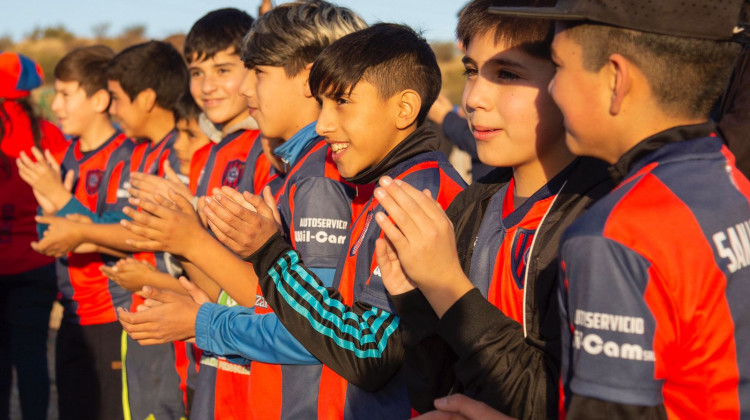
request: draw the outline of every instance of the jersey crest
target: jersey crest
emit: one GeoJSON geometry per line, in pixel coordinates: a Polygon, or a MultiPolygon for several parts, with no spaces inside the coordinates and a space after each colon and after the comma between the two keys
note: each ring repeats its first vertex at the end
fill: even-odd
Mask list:
{"type": "Polygon", "coordinates": [[[222,176],[222,186],[229,186],[233,188],[237,187],[245,169],[245,163],[240,160],[234,160],[229,162],[225,168],[224,172],[222,176]]]}
{"type": "Polygon", "coordinates": [[[529,251],[535,234],[535,230],[530,230],[518,227],[511,246],[511,271],[515,282],[519,289],[523,289],[526,266],[529,258],[529,251]]]}
{"type": "Polygon", "coordinates": [[[103,171],[98,169],[87,171],[85,179],[85,187],[86,191],[89,195],[93,195],[97,193],[100,185],[103,178],[103,171]]]}

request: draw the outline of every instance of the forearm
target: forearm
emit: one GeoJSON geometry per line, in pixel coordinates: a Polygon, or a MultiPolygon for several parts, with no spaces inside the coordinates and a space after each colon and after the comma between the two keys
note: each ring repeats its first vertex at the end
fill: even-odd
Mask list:
{"type": "Polygon", "coordinates": [[[663,420],[667,419],[666,411],[664,405],[660,405],[649,407],[615,403],[605,401],[573,394],[567,404],[566,412],[567,418],[579,420],[628,420],[632,419],[655,420],[663,420]]]}
{"type": "Polygon", "coordinates": [[[199,311],[195,322],[196,344],[202,349],[221,355],[238,355],[248,359],[265,363],[282,364],[319,364],[320,362],[305,349],[283,326],[274,314],[255,314],[251,308],[237,306],[231,308],[215,304],[204,304],[199,311]]]}
{"type": "Polygon", "coordinates": [[[434,410],[434,399],[460,391],[454,370],[457,357],[448,344],[437,335],[436,329],[439,319],[426,299],[418,288],[408,292],[390,296],[397,313],[401,318],[402,339],[405,350],[405,358],[406,380],[410,402],[413,408],[421,413],[434,410]]]}
{"type": "Polygon", "coordinates": [[[158,271],[151,271],[140,277],[138,286],[134,291],[141,290],[143,286],[149,286],[164,290],[169,290],[184,295],[188,294],[186,290],[180,285],[176,278],[173,277],[168,274],[158,271]]]}
{"type": "Polygon", "coordinates": [[[404,355],[398,317],[386,311],[358,302],[351,306],[346,305],[342,296],[336,289],[326,289],[318,278],[301,263],[298,253],[291,250],[281,237],[277,234],[250,258],[257,273],[264,297],[282,323],[296,339],[300,341],[310,353],[348,381],[365,390],[374,391],[386,384],[402,365],[404,355]]]}
{"type": "Polygon", "coordinates": [[[484,298],[476,288],[465,295],[444,314],[437,326],[437,333],[451,348],[458,358],[455,365],[455,373],[464,393],[490,405],[509,415],[522,418],[533,417],[545,418],[557,412],[559,369],[558,342],[550,342],[547,352],[526,342],[521,324],[508,317],[484,298]]]}
{"type": "Polygon", "coordinates": [[[119,224],[89,224],[80,232],[82,237],[82,242],[90,242],[98,245],[125,252],[140,252],[142,250],[126,243],[127,240],[140,241],[144,238],[132,233],[119,224]]]}
{"type": "Polygon", "coordinates": [[[212,279],[190,261],[183,259],[181,263],[187,277],[208,295],[212,302],[216,302],[221,291],[221,287],[212,279]]]}
{"type": "Polygon", "coordinates": [[[200,237],[186,254],[185,257],[229,295],[240,305],[250,307],[254,306],[257,289],[257,275],[251,266],[229,250],[214,238],[206,233],[205,237],[200,237]]]}

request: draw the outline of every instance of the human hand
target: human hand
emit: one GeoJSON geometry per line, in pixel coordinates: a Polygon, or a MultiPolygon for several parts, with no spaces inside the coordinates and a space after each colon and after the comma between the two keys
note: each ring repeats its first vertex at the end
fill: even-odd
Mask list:
{"type": "Polygon", "coordinates": [[[156,198],[160,203],[148,200],[131,197],[129,201],[132,206],[140,206],[142,212],[130,207],[124,207],[123,212],[130,217],[132,221],[122,220],[121,224],[131,232],[145,238],[145,240],[127,240],[128,245],[146,251],[156,252],[161,251],[187,257],[188,253],[192,246],[199,244],[201,235],[208,233],[202,228],[197,215],[185,197],[170,189],[169,194],[169,201],[165,198],[156,198]]]}
{"type": "Polygon", "coordinates": [[[411,186],[399,180],[383,177],[380,181],[380,187],[375,190],[375,197],[388,213],[390,218],[380,211],[374,217],[395,251],[406,277],[420,288],[440,317],[457,300],[473,287],[463,272],[458,257],[453,226],[438,202],[432,199],[429,191],[420,192],[411,186]]]}
{"type": "Polygon", "coordinates": [[[212,198],[207,196],[205,212],[209,226],[216,236],[216,238],[236,254],[244,259],[250,256],[270,238],[280,228],[275,219],[279,217],[273,196],[269,190],[264,190],[264,198],[247,192],[241,193],[231,188],[225,186],[220,189],[214,189],[212,198]]]}
{"type": "Polygon", "coordinates": [[[384,286],[391,295],[398,295],[412,290],[417,286],[408,279],[401,266],[395,250],[388,240],[384,238],[379,238],[376,242],[376,246],[375,250],[377,263],[380,268],[384,286]]]}
{"type": "Polygon", "coordinates": [[[123,288],[132,292],[140,292],[143,286],[149,284],[148,278],[154,273],[158,273],[157,269],[153,265],[146,262],[136,260],[132,258],[120,259],[114,266],[103,265],[99,267],[103,274],[112,280],[123,288]]]}
{"type": "Polygon", "coordinates": [[[45,150],[44,154],[35,146],[30,149],[35,160],[32,160],[23,150],[16,161],[19,171],[19,176],[28,184],[32,187],[38,200],[41,196],[44,205],[43,210],[59,209],[72,197],[70,192],[73,182],[74,173],[71,169],[66,173],[64,182],[61,178],[60,165],[57,163],[49,150],[45,150]]]}
{"type": "Polygon", "coordinates": [[[436,399],[434,403],[436,410],[425,414],[416,418],[422,420],[514,420],[510,417],[505,415],[485,404],[461,394],[453,394],[442,398],[436,399]]]}
{"type": "Polygon", "coordinates": [[[36,242],[31,242],[32,249],[42,254],[58,258],[67,254],[75,249],[83,242],[83,238],[81,229],[85,227],[82,224],[66,218],[50,216],[37,216],[35,219],[37,223],[49,225],[40,241],[36,242]]]}
{"type": "Polygon", "coordinates": [[[179,178],[175,171],[172,168],[166,159],[163,164],[164,171],[166,178],[150,174],[137,172],[131,173],[131,177],[130,182],[131,186],[129,192],[133,197],[155,201],[155,196],[160,195],[167,197],[170,189],[171,189],[183,196],[191,203],[194,198],[189,189],[179,178]]]}
{"type": "Polygon", "coordinates": [[[136,313],[132,313],[122,308],[118,308],[119,319],[124,329],[131,337],[142,345],[151,345],[167,343],[172,341],[193,339],[195,335],[195,322],[200,305],[209,301],[208,296],[192,282],[181,276],[179,282],[188,292],[190,296],[184,296],[173,292],[160,290],[149,286],[144,286],[142,290],[142,296],[146,299],[144,303],[138,307],[136,313]]]}

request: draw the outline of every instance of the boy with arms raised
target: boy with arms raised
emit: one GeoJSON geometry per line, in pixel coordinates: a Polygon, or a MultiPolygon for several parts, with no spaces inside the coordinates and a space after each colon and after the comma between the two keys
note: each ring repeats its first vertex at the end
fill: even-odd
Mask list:
{"type": "Polygon", "coordinates": [[[573,418],[593,418],[595,413],[610,413],[609,418],[745,418],[750,416],[750,315],[744,300],[750,290],[750,265],[748,255],[750,208],[750,184],[733,165],[733,158],[708,120],[709,111],[723,89],[739,48],[730,42],[743,1],[681,3],[673,1],[594,2],[584,1],[560,1],[555,8],[501,9],[497,12],[556,18],[552,56],[558,68],[549,90],[565,116],[569,147],[575,154],[595,156],[609,162],[618,188],[596,203],[566,231],[561,243],[562,274],[560,288],[563,317],[563,380],[567,413],[573,418]]]}
{"type": "MultiPolygon", "coordinates": [[[[439,90],[440,76],[433,54],[428,45],[410,29],[397,25],[380,24],[347,36],[331,45],[317,58],[310,75],[310,88],[323,105],[316,129],[331,146],[331,157],[341,175],[363,192],[382,175],[408,179],[429,189],[446,206],[465,185],[443,155],[437,152],[437,137],[422,125],[427,113],[439,90]],[[361,51],[354,59],[351,51],[361,51]]],[[[355,215],[355,220],[344,240],[345,254],[340,256],[333,288],[328,288],[302,264],[297,253],[289,249],[277,234],[250,258],[259,277],[264,296],[284,325],[306,348],[329,368],[356,385],[346,389],[345,417],[409,416],[410,410],[400,370],[403,353],[399,341],[398,318],[388,313],[389,304],[374,260],[374,243],[380,233],[371,218],[380,204],[368,194],[369,199],[355,215]],[[323,308],[339,308],[336,312],[296,311],[293,306],[319,305],[323,308]],[[277,268],[294,284],[275,286],[270,279],[278,277],[277,268]],[[293,279],[287,275],[295,271],[300,277],[293,279]],[[345,342],[337,339],[337,334],[344,334],[345,342]],[[286,287],[298,290],[290,294],[286,287]]],[[[204,304],[195,326],[196,338],[225,351],[245,352],[255,337],[245,335],[248,316],[232,313],[204,304]],[[221,338],[205,336],[204,325],[222,334],[221,338]]],[[[258,238],[267,238],[276,231],[273,221],[247,212],[246,220],[254,217],[261,226],[258,238]]],[[[334,401],[342,391],[334,382],[319,391],[318,404],[334,401]]],[[[125,322],[138,321],[138,315],[120,314],[125,322]]],[[[261,214],[269,212],[260,202],[256,204],[261,214]]]]}
{"type": "Polygon", "coordinates": [[[475,183],[458,196],[445,215],[430,198],[404,183],[381,183],[382,204],[399,229],[381,215],[375,215],[390,242],[380,241],[378,260],[407,337],[407,364],[410,399],[419,411],[431,410],[434,398],[460,391],[517,418],[548,418],[557,416],[559,391],[560,345],[558,306],[555,298],[557,274],[557,244],[564,229],[597,198],[611,189],[604,162],[575,158],[567,149],[561,114],[546,89],[555,71],[549,55],[552,24],[548,21],[502,17],[487,13],[492,0],[474,0],[461,13],[456,34],[467,50],[463,59],[467,77],[463,101],[482,163],[501,168],[475,183]]]}
{"type": "MultiPolygon", "coordinates": [[[[125,202],[116,192],[124,189],[133,143],[113,127],[106,112],[110,101],[106,81],[106,67],[114,55],[108,47],[94,46],[74,50],[63,58],[55,68],[55,96],[51,107],[61,124],[63,132],[76,137],[66,153],[59,170],[54,170],[56,165],[50,158],[46,161],[36,150],[37,163],[24,156],[19,160],[20,173],[44,200],[40,200],[45,214],[59,214],[76,203],[89,215],[100,216],[105,212],[120,213],[125,202]],[[65,172],[66,184],[74,186],[69,192],[60,179],[60,171],[65,172]]],[[[60,419],[122,418],[120,339],[122,332],[118,325],[115,307],[130,304],[130,293],[111,282],[98,271],[101,264],[115,261],[101,254],[89,253],[82,254],[66,253],[57,260],[58,285],[65,310],[56,345],[56,375],[60,419]]],[[[56,226],[52,225],[46,230],[44,238],[56,234],[56,226]]]]}

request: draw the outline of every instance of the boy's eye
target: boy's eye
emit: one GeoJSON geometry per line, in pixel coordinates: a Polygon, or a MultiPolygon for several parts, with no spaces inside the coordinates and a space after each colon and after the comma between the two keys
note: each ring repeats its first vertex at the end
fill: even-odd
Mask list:
{"type": "Polygon", "coordinates": [[[230,72],[230,70],[226,68],[220,68],[218,71],[219,74],[226,74],[230,72]]]}
{"type": "Polygon", "coordinates": [[[520,78],[519,76],[514,73],[504,70],[502,70],[498,72],[498,76],[500,79],[507,80],[515,80],[520,78]]]}
{"type": "Polygon", "coordinates": [[[477,75],[477,71],[475,68],[467,67],[464,70],[463,75],[468,78],[470,78],[477,75]]]}
{"type": "Polygon", "coordinates": [[[190,77],[199,77],[201,73],[198,71],[191,71],[190,73],[190,77]]]}
{"type": "Polygon", "coordinates": [[[350,103],[351,102],[347,99],[343,98],[339,98],[336,100],[337,104],[338,105],[342,105],[350,103]]]}

